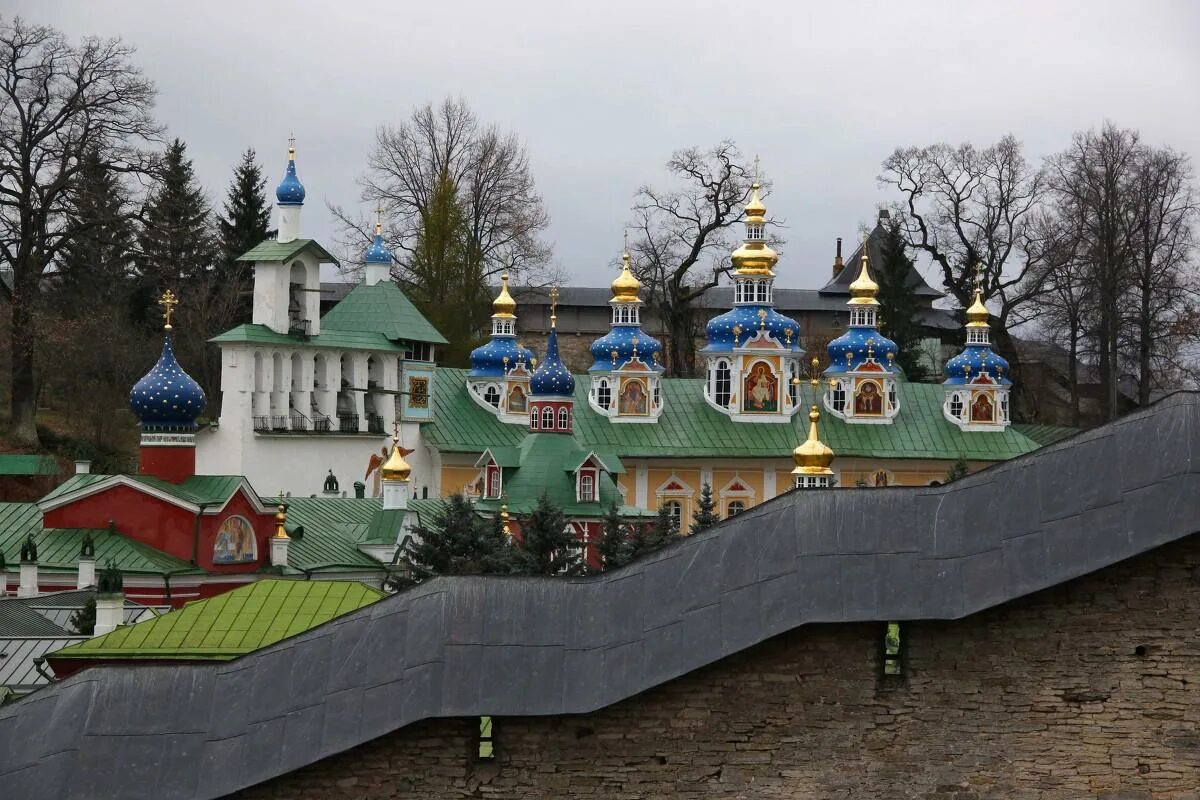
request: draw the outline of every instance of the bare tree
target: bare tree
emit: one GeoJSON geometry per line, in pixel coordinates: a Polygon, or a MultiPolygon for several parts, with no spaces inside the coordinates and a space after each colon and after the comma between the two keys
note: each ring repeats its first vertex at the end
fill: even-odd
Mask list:
{"type": "Polygon", "coordinates": [[[149,114],[156,94],[153,86],[130,61],[133,50],[116,39],[85,38],[75,47],[53,28],[28,24],[19,18],[0,25],[0,257],[12,270],[12,288],[4,290],[9,298],[13,339],[11,365],[11,437],[21,444],[37,444],[35,346],[39,334],[35,309],[42,277],[64,247],[93,223],[69,217],[68,210],[73,177],[85,165],[88,151],[98,152],[107,170],[123,172],[143,170],[146,161],[140,147],[161,133],[149,114]]]}
{"type": "Polygon", "coordinates": [[[1027,278],[1042,250],[1030,243],[1036,229],[1031,226],[1046,194],[1043,174],[1030,166],[1023,155],[1021,143],[1009,134],[988,147],[978,148],[968,143],[955,147],[945,144],[897,149],[883,162],[880,182],[898,189],[905,199],[895,208],[910,246],[927,254],[942,273],[943,284],[963,308],[970,304],[975,286],[975,268],[981,266],[983,295],[998,302],[997,344],[1012,360],[1016,355],[1007,338],[1008,321],[1014,310],[1041,288],[1027,278]]]}
{"type": "MultiPolygon", "coordinates": [[[[382,206],[388,243],[396,254],[398,277],[407,282],[415,279],[409,266],[419,249],[421,235],[438,193],[439,181],[448,175],[464,220],[467,239],[465,271],[489,277],[506,270],[515,274],[534,272],[548,265],[551,248],[539,238],[550,221],[531,175],[527,150],[515,134],[501,132],[496,125],[482,125],[464,99],[446,99],[436,107],[431,103],[416,108],[408,120],[397,126],[379,127],[363,181],[363,200],[382,206]]],[[[367,244],[374,232],[370,224],[339,206],[330,209],[343,224],[344,244],[356,250],[367,244]]]]}
{"type": "MultiPolygon", "coordinates": [[[[674,152],[666,164],[667,170],[682,186],[664,191],[645,185],[637,193],[633,208],[635,236],[631,248],[635,272],[648,287],[650,305],[661,321],[666,342],[666,363],[676,377],[690,377],[696,374],[695,342],[700,322],[694,303],[732,269],[729,257],[735,238],[731,229],[742,219],[744,205],[749,199],[754,169],[745,162],[735,143],[727,140],[707,149],[693,147],[674,152]]],[[[766,224],[776,227],[781,223],[772,217],[766,224]]]]}

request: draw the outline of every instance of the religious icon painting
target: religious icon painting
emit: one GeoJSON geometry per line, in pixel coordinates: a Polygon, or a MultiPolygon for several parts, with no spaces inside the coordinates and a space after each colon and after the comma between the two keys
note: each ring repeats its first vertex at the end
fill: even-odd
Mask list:
{"type": "Polygon", "coordinates": [[[257,549],[254,531],[248,520],[241,516],[233,515],[224,519],[218,529],[213,550],[213,564],[234,564],[251,563],[257,561],[257,549]]]}
{"type": "Polygon", "coordinates": [[[644,382],[636,379],[630,379],[622,383],[619,397],[618,414],[626,416],[646,415],[648,411],[648,395],[644,382]]]}
{"type": "Polygon", "coordinates": [[[773,413],[779,410],[778,390],[778,380],[769,363],[762,361],[753,363],[744,381],[743,392],[743,410],[752,413],[773,413]]]}
{"type": "Polygon", "coordinates": [[[523,388],[519,385],[515,385],[509,390],[508,397],[508,405],[507,409],[509,413],[525,413],[528,408],[528,401],[527,396],[523,388]]]}
{"type": "Polygon", "coordinates": [[[990,392],[980,392],[973,398],[971,406],[971,422],[990,423],[994,422],[994,404],[990,392]]]}
{"type": "Polygon", "coordinates": [[[882,394],[878,383],[874,381],[864,381],[859,387],[855,397],[854,410],[855,416],[877,416],[882,415],[882,394]]]}

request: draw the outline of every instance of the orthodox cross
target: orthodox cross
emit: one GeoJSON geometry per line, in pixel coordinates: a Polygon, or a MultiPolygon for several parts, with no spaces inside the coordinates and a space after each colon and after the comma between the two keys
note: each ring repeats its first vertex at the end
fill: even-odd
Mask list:
{"type": "Polygon", "coordinates": [[[869,338],[867,342],[867,356],[868,360],[873,360],[873,338],[869,338]]]}
{"type": "Polygon", "coordinates": [[[180,303],[176,296],[172,291],[168,289],[163,294],[157,303],[164,308],[163,315],[165,323],[164,330],[172,330],[171,317],[174,307],[180,303]]]}
{"type": "Polygon", "coordinates": [[[549,292],[549,298],[551,302],[551,326],[552,328],[556,327],[556,310],[559,293],[557,287],[552,287],[549,292]]]}
{"type": "Polygon", "coordinates": [[[628,229],[626,228],[623,233],[624,240],[623,247],[623,253],[628,254],[628,229]]]}
{"type": "Polygon", "coordinates": [[[294,151],[296,138],[293,133],[289,135],[289,150],[294,151]]]}
{"type": "Polygon", "coordinates": [[[756,154],[754,161],[754,183],[758,185],[759,181],[760,163],[759,156],[756,154]]]}

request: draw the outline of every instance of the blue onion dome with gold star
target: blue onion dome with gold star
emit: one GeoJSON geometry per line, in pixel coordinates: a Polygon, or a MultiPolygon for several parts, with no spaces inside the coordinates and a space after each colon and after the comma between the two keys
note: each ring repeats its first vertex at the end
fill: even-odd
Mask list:
{"type": "Polygon", "coordinates": [[[710,320],[706,326],[707,343],[702,352],[711,353],[728,352],[756,337],[764,330],[791,352],[804,352],[800,344],[800,328],[797,322],[775,310],[772,296],[773,268],[778,261],[778,255],[767,243],[765,233],[766,208],[760,196],[760,185],[756,177],[752,187],[752,196],[745,208],[746,234],[743,244],[732,253],[734,290],[734,308],[710,320]]]}
{"type": "Polygon", "coordinates": [[[982,300],[981,291],[977,286],[973,303],[966,311],[967,344],[964,350],[946,363],[944,385],[958,385],[979,383],[981,375],[987,375],[987,382],[1002,385],[1012,385],[1008,377],[1009,367],[1008,361],[990,349],[989,313],[982,300]]]}
{"type": "Polygon", "coordinates": [[[573,397],[575,389],[575,380],[560,358],[557,338],[556,315],[552,310],[551,321],[551,328],[547,341],[545,357],[534,372],[530,380],[530,391],[533,396],[550,397],[573,397]]]}
{"type": "Polygon", "coordinates": [[[382,264],[390,266],[393,260],[392,252],[385,245],[382,234],[382,224],[378,210],[377,212],[374,234],[374,237],[371,245],[367,249],[364,254],[364,262],[368,264],[382,264]]]}
{"type": "Polygon", "coordinates": [[[279,205],[302,205],[305,198],[305,189],[298,179],[295,161],[295,146],[291,144],[288,150],[288,163],[285,176],[276,189],[276,197],[279,205]]]}
{"type": "Polygon", "coordinates": [[[501,277],[501,290],[493,302],[492,332],[488,342],[472,351],[469,356],[470,366],[468,377],[482,378],[491,377],[502,377],[518,363],[524,363],[528,368],[533,362],[533,352],[518,343],[515,325],[517,303],[510,293],[508,285],[509,276],[506,271],[501,277]]]}
{"type": "Polygon", "coordinates": [[[850,324],[846,332],[829,343],[827,350],[830,362],[824,374],[829,375],[858,370],[867,362],[873,362],[889,373],[895,370],[895,357],[898,352],[897,345],[877,330],[878,301],[876,297],[879,286],[870,276],[868,250],[864,246],[859,276],[849,286],[851,298],[847,303],[851,312],[850,324]]]}
{"type": "Polygon", "coordinates": [[[592,344],[590,350],[594,361],[588,372],[605,372],[622,368],[636,357],[643,363],[659,371],[664,369],[661,364],[662,345],[658,340],[644,332],[640,326],[639,308],[643,302],[640,298],[641,283],[632,272],[628,250],[622,253],[622,270],[611,286],[613,295],[609,302],[614,308],[614,319],[610,331],[592,344]]]}
{"type": "Polygon", "coordinates": [[[191,430],[196,428],[196,420],[204,411],[207,397],[199,384],[183,370],[176,359],[173,350],[170,310],[177,302],[173,294],[167,291],[160,302],[167,309],[164,340],[160,358],[150,371],[135,384],[130,393],[130,408],[139,419],[142,430],[191,430]]]}

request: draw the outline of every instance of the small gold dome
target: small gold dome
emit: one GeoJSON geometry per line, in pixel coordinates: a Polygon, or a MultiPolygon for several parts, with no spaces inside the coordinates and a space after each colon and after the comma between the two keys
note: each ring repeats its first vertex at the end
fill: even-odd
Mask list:
{"type": "Polygon", "coordinates": [[[765,206],[760,196],[760,185],[756,180],[752,185],[752,195],[749,201],[745,207],[745,213],[749,222],[761,222],[765,216],[766,211],[765,206]]]}
{"type": "Polygon", "coordinates": [[[988,327],[989,313],[981,298],[981,291],[977,288],[975,292],[974,303],[966,310],[967,327],[988,327]]]}
{"type": "Polygon", "coordinates": [[[630,256],[628,252],[624,252],[622,256],[622,269],[620,274],[611,284],[613,295],[609,302],[637,303],[641,302],[639,295],[641,286],[641,282],[633,274],[630,267],[630,256]]]}
{"type": "Polygon", "coordinates": [[[867,243],[865,239],[862,247],[861,266],[859,275],[849,286],[851,298],[849,305],[878,305],[876,298],[879,287],[877,283],[871,278],[869,270],[869,260],[867,243]]]}
{"type": "Polygon", "coordinates": [[[812,405],[809,415],[810,426],[807,440],[793,450],[793,459],[796,466],[791,472],[795,475],[832,475],[831,464],[834,458],[832,449],[820,441],[818,429],[820,415],[817,405],[812,405]]]}
{"type": "Polygon", "coordinates": [[[509,276],[506,270],[501,277],[502,284],[500,293],[493,302],[493,317],[511,318],[515,316],[515,311],[518,304],[508,291],[508,282],[509,276]]]}
{"type": "Polygon", "coordinates": [[[772,268],[778,261],[778,254],[763,241],[748,241],[732,253],[732,262],[738,275],[756,275],[771,276],[775,275],[772,268]]]}
{"type": "Polygon", "coordinates": [[[382,480],[401,481],[408,481],[411,474],[411,467],[404,458],[398,436],[394,436],[392,452],[387,460],[380,468],[380,476],[382,480]]]}

